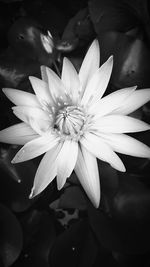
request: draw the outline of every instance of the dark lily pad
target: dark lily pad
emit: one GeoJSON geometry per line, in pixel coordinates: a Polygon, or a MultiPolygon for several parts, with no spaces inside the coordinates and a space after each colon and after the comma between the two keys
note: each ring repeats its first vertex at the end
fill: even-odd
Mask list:
{"type": "Polygon", "coordinates": [[[101,189],[103,193],[107,193],[110,197],[111,196],[115,194],[117,190],[119,185],[119,181],[117,171],[108,164],[102,161],[98,160],[98,164],[99,170],[100,179],[101,189]]]}
{"type": "Polygon", "coordinates": [[[52,266],[59,267],[60,265],[68,267],[70,266],[74,267],[79,266],[80,257],[81,257],[82,246],[84,246],[84,245],[88,231],[88,227],[86,222],[84,219],[73,224],[67,229],[57,237],[50,252],[49,256],[49,260],[50,266],[52,266]]]}
{"type": "Polygon", "coordinates": [[[17,219],[13,213],[7,208],[1,204],[0,205],[0,258],[1,258],[4,265],[4,267],[11,266],[16,260],[19,256],[21,252],[22,248],[23,242],[22,230],[20,225],[17,219]]]}
{"type": "Polygon", "coordinates": [[[150,219],[150,190],[144,184],[134,177],[124,174],[126,175],[120,175],[119,182],[119,186],[116,194],[111,198],[105,194],[104,198],[105,197],[107,201],[107,208],[109,208],[109,214],[104,208],[95,210],[91,204],[89,206],[89,215],[90,223],[94,232],[100,243],[105,249],[109,249],[110,251],[114,251],[125,254],[140,254],[149,252],[150,244],[150,231],[149,227],[150,219]]]}
{"type": "Polygon", "coordinates": [[[0,196],[1,202],[5,203],[8,206],[16,212],[25,211],[32,203],[33,205],[34,199],[30,201],[29,196],[33,183],[34,178],[37,167],[38,166],[32,162],[34,161],[28,161],[23,163],[15,164],[16,165],[11,164],[11,161],[14,156],[17,152],[19,148],[20,147],[16,147],[10,146],[9,148],[5,150],[5,153],[3,158],[1,158],[1,176],[0,185],[1,183],[0,190],[0,196]]]}
{"type": "Polygon", "coordinates": [[[44,266],[42,267],[47,267],[49,266],[48,261],[49,253],[54,241],[55,241],[55,235],[56,235],[54,223],[52,214],[48,214],[48,212],[44,211],[40,212],[36,210],[33,210],[27,214],[23,219],[22,217],[22,223],[25,237],[24,244],[24,250],[21,257],[20,258],[17,263],[20,266],[28,266],[30,267],[35,266],[39,267],[44,266]]]}
{"type": "Polygon", "coordinates": [[[86,208],[86,201],[84,195],[84,194],[81,190],[79,186],[70,186],[66,188],[65,188],[63,193],[60,197],[59,202],[59,208],[68,209],[74,209],[85,210],[86,208]]]}
{"type": "MultiPolygon", "coordinates": [[[[131,7],[130,1],[126,1],[120,0],[122,1],[108,0],[100,0],[102,1],[96,0],[92,0],[88,2],[88,5],[91,18],[92,21],[96,32],[98,34],[105,31],[115,30],[116,31],[122,31],[124,32],[134,27],[138,24],[138,20],[133,11],[131,7]]],[[[136,1],[134,1],[135,3],[136,5],[136,1]]]]}

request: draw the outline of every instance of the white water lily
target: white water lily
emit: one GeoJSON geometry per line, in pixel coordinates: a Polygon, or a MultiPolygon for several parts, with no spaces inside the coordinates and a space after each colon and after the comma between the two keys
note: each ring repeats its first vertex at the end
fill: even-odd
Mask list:
{"type": "Polygon", "coordinates": [[[61,79],[49,68],[42,66],[41,69],[42,80],[35,77],[30,77],[30,82],[36,95],[13,89],[3,89],[6,96],[16,105],[13,109],[14,114],[23,122],[5,129],[0,132],[0,141],[12,144],[24,145],[18,152],[11,163],[16,163],[26,161],[45,153],[41,161],[36,173],[33,186],[30,197],[33,197],[43,191],[56,176],[58,189],[61,189],[72,172],[74,170],[82,186],[95,207],[99,207],[100,197],[100,188],[99,173],[97,163],[97,158],[108,163],[114,168],[119,171],[124,172],[125,168],[124,164],[116,153],[117,152],[133,156],[150,158],[150,148],[139,141],[127,135],[126,133],[149,130],[150,126],[146,123],[127,115],[137,109],[150,100],[150,89],[144,89],[136,91],[136,87],[125,88],[112,93],[103,97],[111,75],[113,64],[113,59],[112,55],[100,68],[99,66],[100,58],[98,41],[96,39],[90,47],[82,63],[80,70],[78,74],[70,61],[64,57],[61,79]]]}

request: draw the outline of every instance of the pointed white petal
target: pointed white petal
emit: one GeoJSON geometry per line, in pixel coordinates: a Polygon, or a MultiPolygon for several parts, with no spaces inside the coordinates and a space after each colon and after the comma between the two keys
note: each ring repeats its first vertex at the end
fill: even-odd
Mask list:
{"type": "Polygon", "coordinates": [[[91,78],[92,76],[99,67],[100,61],[100,52],[99,45],[97,40],[94,40],[87,52],[85,57],[82,63],[79,73],[79,78],[82,86],[83,94],[85,89],[85,88],[88,82],[91,78]]]}
{"type": "Polygon", "coordinates": [[[113,63],[113,57],[111,56],[96,72],[92,77],[88,84],[86,88],[82,99],[81,104],[86,105],[89,101],[90,106],[91,104],[95,104],[103,95],[104,94],[106,89],[109,82],[112,71],[113,63]]]}
{"type": "Polygon", "coordinates": [[[42,106],[47,105],[52,105],[53,103],[53,101],[50,94],[48,86],[48,85],[49,84],[44,81],[36,77],[30,76],[29,79],[33,88],[34,91],[38,99],[42,106]]]}
{"type": "Polygon", "coordinates": [[[48,118],[50,118],[48,113],[40,108],[31,107],[21,106],[14,106],[16,107],[12,107],[14,113],[21,113],[23,114],[25,118],[24,121],[28,122],[28,119],[31,117],[35,119],[36,120],[44,120],[48,121],[51,120],[48,118]]]}
{"type": "Polygon", "coordinates": [[[4,88],[3,90],[4,94],[8,97],[10,101],[14,103],[15,105],[26,106],[40,107],[40,105],[35,95],[30,93],[15,89],[8,88],[4,88]]]}
{"type": "Polygon", "coordinates": [[[95,135],[91,133],[86,133],[86,134],[80,141],[83,146],[88,150],[96,157],[103,161],[107,162],[114,168],[118,170],[123,172],[125,171],[125,167],[122,161],[121,160],[108,144],[104,142],[104,140],[98,136],[95,135]]]}
{"type": "Polygon", "coordinates": [[[52,118],[48,115],[48,113],[39,108],[35,108],[23,106],[12,107],[13,111],[13,113],[21,120],[28,124],[39,134],[40,134],[43,132],[47,131],[51,124],[51,122],[52,118]]]}
{"type": "Polygon", "coordinates": [[[99,174],[98,170],[97,161],[95,157],[88,151],[83,147],[79,148],[79,149],[77,162],[75,166],[75,172],[80,182],[89,198],[95,207],[98,208],[100,201],[100,187],[99,174]]]}
{"type": "Polygon", "coordinates": [[[72,63],[65,57],[64,56],[63,63],[62,74],[61,78],[66,90],[69,95],[72,95],[74,101],[76,101],[77,100],[80,87],[80,84],[78,75],[72,63]]]}
{"type": "Polygon", "coordinates": [[[63,101],[66,101],[65,89],[63,84],[61,80],[58,76],[54,71],[47,67],[46,66],[46,70],[48,78],[48,82],[50,93],[54,102],[57,104],[59,100],[60,102],[62,98],[63,101]]]}
{"type": "Polygon", "coordinates": [[[20,123],[9,127],[5,129],[0,131],[0,142],[2,142],[10,144],[23,145],[28,142],[38,137],[38,135],[36,133],[31,127],[24,123],[20,123]]]}
{"type": "Polygon", "coordinates": [[[42,192],[55,177],[56,177],[57,173],[57,167],[56,160],[57,162],[57,157],[60,151],[62,145],[59,143],[44,155],[37,170],[34,181],[33,187],[31,193],[30,198],[35,196],[42,192]]]}
{"type": "Polygon", "coordinates": [[[135,91],[136,87],[136,86],[133,87],[125,88],[114,92],[104,97],[98,101],[96,105],[92,104],[94,105],[89,106],[89,112],[95,113],[97,117],[98,116],[102,116],[110,113],[118,108],[118,106],[122,105],[127,98],[128,97],[135,91]]]}
{"type": "Polygon", "coordinates": [[[64,185],[66,181],[66,180],[71,174],[73,170],[76,163],[78,152],[78,143],[74,141],[70,140],[65,140],[67,141],[64,141],[62,148],[58,156],[57,163],[57,186],[59,191],[64,185]]]}
{"type": "Polygon", "coordinates": [[[119,153],[120,153],[136,157],[150,158],[150,148],[146,145],[139,141],[125,134],[100,134],[100,135],[108,145],[112,147],[113,150],[119,153]]]}
{"type": "Polygon", "coordinates": [[[48,83],[48,79],[46,70],[46,66],[42,65],[41,68],[41,76],[43,81],[47,83],[48,83]]]}
{"type": "Polygon", "coordinates": [[[117,133],[121,133],[138,132],[143,131],[150,130],[150,125],[142,121],[128,116],[118,115],[110,115],[102,117],[100,119],[95,121],[91,127],[93,129],[95,129],[99,131],[100,132],[117,133]]]}
{"type": "Polygon", "coordinates": [[[124,102],[124,103],[115,110],[114,111],[115,114],[122,114],[126,115],[131,113],[139,108],[145,104],[150,101],[150,89],[140,89],[142,90],[137,90],[132,93],[124,102]]]}
{"type": "Polygon", "coordinates": [[[17,163],[29,160],[39,156],[44,153],[51,149],[58,143],[59,139],[60,138],[54,137],[56,136],[50,134],[46,134],[46,135],[37,138],[29,142],[21,148],[15,156],[12,161],[12,163],[17,163]]]}

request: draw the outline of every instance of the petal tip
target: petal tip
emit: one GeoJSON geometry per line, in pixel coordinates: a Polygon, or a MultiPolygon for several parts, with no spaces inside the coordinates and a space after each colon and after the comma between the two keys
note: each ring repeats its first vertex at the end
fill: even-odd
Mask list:
{"type": "Polygon", "coordinates": [[[37,82],[41,81],[41,79],[34,76],[30,76],[28,77],[30,82],[32,83],[33,82],[37,82]]]}
{"type": "Polygon", "coordinates": [[[99,48],[99,43],[98,39],[95,39],[91,45],[92,46],[93,45],[94,47],[94,45],[99,48]]]}
{"type": "Polygon", "coordinates": [[[15,156],[11,161],[12,164],[15,164],[16,163],[15,156]]]}
{"type": "Polygon", "coordinates": [[[96,209],[98,209],[100,204],[100,198],[98,201],[94,201],[93,204],[96,209]]]}
{"type": "Polygon", "coordinates": [[[29,199],[31,199],[35,196],[34,187],[33,189],[32,187],[31,192],[29,196],[29,199]]]}
{"type": "Polygon", "coordinates": [[[108,59],[107,61],[112,64],[113,64],[114,56],[112,54],[108,59]]]}
{"type": "Polygon", "coordinates": [[[122,172],[126,172],[126,169],[122,161],[120,161],[120,163],[116,165],[115,163],[115,165],[111,164],[110,164],[112,168],[117,170],[118,171],[122,172]]]}
{"type": "Polygon", "coordinates": [[[124,165],[120,167],[119,171],[122,172],[126,172],[126,169],[124,165]]]}
{"type": "Polygon", "coordinates": [[[37,78],[33,76],[30,76],[28,77],[31,82],[33,80],[37,78]]]}
{"type": "Polygon", "coordinates": [[[67,178],[68,178],[70,177],[66,177],[64,180],[59,177],[57,173],[57,189],[60,191],[64,186],[66,182],[67,178]]]}
{"type": "Polygon", "coordinates": [[[144,157],[150,159],[150,147],[148,147],[149,150],[146,156],[144,157]]]}
{"type": "Polygon", "coordinates": [[[70,60],[68,58],[64,56],[63,61],[64,62],[70,60]]]}
{"type": "Polygon", "coordinates": [[[40,68],[41,72],[46,70],[46,66],[45,65],[41,65],[40,68]]]}
{"type": "Polygon", "coordinates": [[[9,93],[12,92],[14,92],[12,91],[17,89],[9,88],[2,88],[2,92],[8,97],[9,97],[9,93]]]}
{"type": "Polygon", "coordinates": [[[7,93],[8,88],[2,88],[3,93],[5,94],[6,91],[7,93]]]}
{"type": "Polygon", "coordinates": [[[51,69],[49,67],[45,66],[46,73],[47,71],[48,73],[51,69]]]}
{"type": "Polygon", "coordinates": [[[59,183],[57,183],[57,189],[60,191],[63,187],[63,185],[59,183]]]}
{"type": "Polygon", "coordinates": [[[45,70],[46,66],[45,65],[41,65],[40,68],[43,69],[44,68],[45,70]]]}
{"type": "Polygon", "coordinates": [[[18,151],[14,158],[11,160],[11,163],[14,164],[23,162],[23,161],[20,156],[21,155],[20,151],[18,151]]]}
{"type": "Polygon", "coordinates": [[[89,193],[87,193],[87,195],[89,199],[93,205],[96,209],[99,208],[100,202],[100,190],[99,188],[98,194],[95,194],[91,192],[89,193]]]}

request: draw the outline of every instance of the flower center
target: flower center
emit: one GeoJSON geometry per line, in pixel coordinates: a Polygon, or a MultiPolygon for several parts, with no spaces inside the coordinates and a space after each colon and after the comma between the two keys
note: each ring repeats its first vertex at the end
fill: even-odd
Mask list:
{"type": "Polygon", "coordinates": [[[62,108],[58,110],[58,111],[55,118],[54,128],[58,130],[61,134],[73,137],[79,136],[83,134],[83,128],[86,121],[86,117],[84,112],[82,108],[75,106],[66,106],[62,108]]]}

